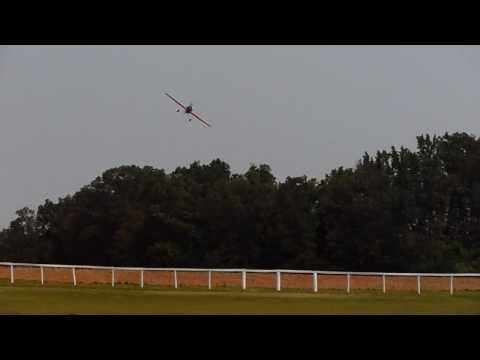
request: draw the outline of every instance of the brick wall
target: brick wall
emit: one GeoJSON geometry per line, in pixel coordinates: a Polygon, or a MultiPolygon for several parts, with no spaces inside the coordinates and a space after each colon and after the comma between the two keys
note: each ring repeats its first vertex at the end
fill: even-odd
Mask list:
{"type": "Polygon", "coordinates": [[[14,267],[14,278],[15,280],[36,281],[40,282],[41,280],[41,269],[38,267],[27,267],[17,266],[19,267],[14,267]]]}
{"type": "Polygon", "coordinates": [[[138,284],[139,286],[141,279],[141,271],[139,270],[135,271],[131,270],[123,270],[115,269],[114,273],[115,279],[115,284],[138,284]]]}
{"type": "MultiPolygon", "coordinates": [[[[68,268],[44,268],[44,280],[47,284],[48,282],[63,283],[69,283],[73,284],[73,276],[72,269],[68,268]]],[[[39,271],[39,268],[34,270],[39,271]]]]}
{"type": "Polygon", "coordinates": [[[281,273],[281,288],[291,289],[295,289],[312,290],[313,292],[313,274],[287,274],[281,273]]]}
{"type": "Polygon", "coordinates": [[[76,279],[77,284],[111,284],[112,276],[111,270],[91,269],[75,269],[76,279]]]}
{"type": "Polygon", "coordinates": [[[405,290],[416,291],[417,289],[417,278],[415,277],[399,276],[386,276],[386,291],[391,290],[405,290]]]}
{"type": "Polygon", "coordinates": [[[350,289],[352,290],[356,289],[365,290],[382,290],[382,276],[358,276],[352,275],[350,279],[350,289]]]}
{"type": "Polygon", "coordinates": [[[454,278],[453,283],[454,289],[459,290],[480,290],[480,277],[476,277],[474,278],[470,277],[468,278],[454,278]]]}
{"type": "Polygon", "coordinates": [[[174,285],[174,272],[172,271],[151,271],[145,270],[144,273],[144,286],[152,285],[153,286],[169,286],[173,287],[174,285]]]}
{"type": "Polygon", "coordinates": [[[246,278],[246,282],[247,288],[271,288],[275,289],[276,287],[276,274],[274,273],[248,273],[247,271],[246,278]]]}
{"type": "Polygon", "coordinates": [[[191,286],[196,287],[200,286],[204,287],[208,287],[208,272],[185,272],[177,271],[177,283],[179,287],[183,287],[181,286],[187,287],[191,286]]]}
{"type": "Polygon", "coordinates": [[[347,275],[324,275],[318,274],[318,278],[317,281],[318,285],[318,289],[331,289],[346,290],[347,286],[347,275]]]}
{"type": "Polygon", "coordinates": [[[1,266],[0,264],[0,279],[10,279],[10,267],[8,266],[1,266]]]}
{"type": "Polygon", "coordinates": [[[239,272],[235,272],[237,273],[232,272],[228,273],[212,272],[211,274],[212,286],[213,288],[218,287],[224,287],[241,288],[241,273],[239,272]]]}

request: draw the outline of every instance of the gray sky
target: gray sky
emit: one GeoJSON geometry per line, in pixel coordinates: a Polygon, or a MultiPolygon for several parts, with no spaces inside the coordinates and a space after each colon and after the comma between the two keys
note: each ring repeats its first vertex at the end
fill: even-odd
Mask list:
{"type": "Polygon", "coordinates": [[[403,145],[414,149],[416,136],[421,133],[442,134],[446,131],[464,131],[478,136],[480,128],[480,47],[452,46],[258,46],[0,46],[0,228],[8,225],[17,209],[27,206],[35,208],[48,198],[55,201],[87,184],[107,169],[124,164],[149,165],[171,171],[177,166],[186,166],[197,159],[205,164],[218,157],[230,164],[233,172],[244,172],[251,163],[268,163],[279,181],[290,175],[321,178],[335,166],[353,166],[363,153],[403,145]],[[192,101],[197,112],[214,126],[208,129],[196,121],[188,122],[176,111],[176,105],[162,94],[165,90],[184,102],[192,101]]]}

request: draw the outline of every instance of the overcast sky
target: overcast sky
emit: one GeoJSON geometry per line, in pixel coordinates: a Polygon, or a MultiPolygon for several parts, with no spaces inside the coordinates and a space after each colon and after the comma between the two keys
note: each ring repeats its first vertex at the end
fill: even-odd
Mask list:
{"type": "Polygon", "coordinates": [[[333,168],[353,166],[363,153],[404,145],[414,150],[416,136],[422,133],[441,134],[445,132],[463,131],[478,136],[480,132],[480,47],[463,46],[255,46],[0,46],[0,228],[8,226],[16,210],[25,206],[36,208],[48,198],[54,201],[78,190],[106,170],[121,165],[149,165],[171,171],[178,166],[186,166],[197,160],[205,164],[218,157],[230,164],[233,172],[244,172],[251,163],[270,165],[277,179],[282,180],[287,176],[302,176],[321,178],[333,168]],[[214,126],[206,129],[199,121],[188,122],[176,110],[176,105],[163,95],[165,90],[184,102],[192,101],[197,113],[214,126]]]}

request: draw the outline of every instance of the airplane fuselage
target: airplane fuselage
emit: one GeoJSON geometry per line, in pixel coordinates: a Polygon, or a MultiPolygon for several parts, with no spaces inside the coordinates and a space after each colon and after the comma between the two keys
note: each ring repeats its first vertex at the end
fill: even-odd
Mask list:
{"type": "MultiPolygon", "coordinates": [[[[182,108],[184,109],[184,113],[187,114],[191,114],[205,125],[209,127],[212,126],[206,122],[193,112],[193,107],[191,103],[190,104],[190,105],[186,107],[181,103],[177,100],[167,93],[164,94],[168,97],[178,105],[182,108]]],[[[177,113],[181,111],[181,110],[177,108],[177,113]]],[[[187,119],[190,121],[191,121],[191,119],[187,119]]]]}

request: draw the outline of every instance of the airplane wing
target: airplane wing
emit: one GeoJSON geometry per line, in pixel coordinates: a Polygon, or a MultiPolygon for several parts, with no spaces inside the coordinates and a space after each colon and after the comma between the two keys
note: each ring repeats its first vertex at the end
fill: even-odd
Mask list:
{"type": "Polygon", "coordinates": [[[206,122],[197,115],[195,113],[191,112],[190,114],[197,118],[199,120],[203,123],[209,127],[211,127],[211,125],[206,122]]]}
{"type": "Polygon", "coordinates": [[[187,108],[178,101],[170,95],[167,93],[164,94],[167,96],[176,103],[184,109],[185,109],[187,108]]]}

